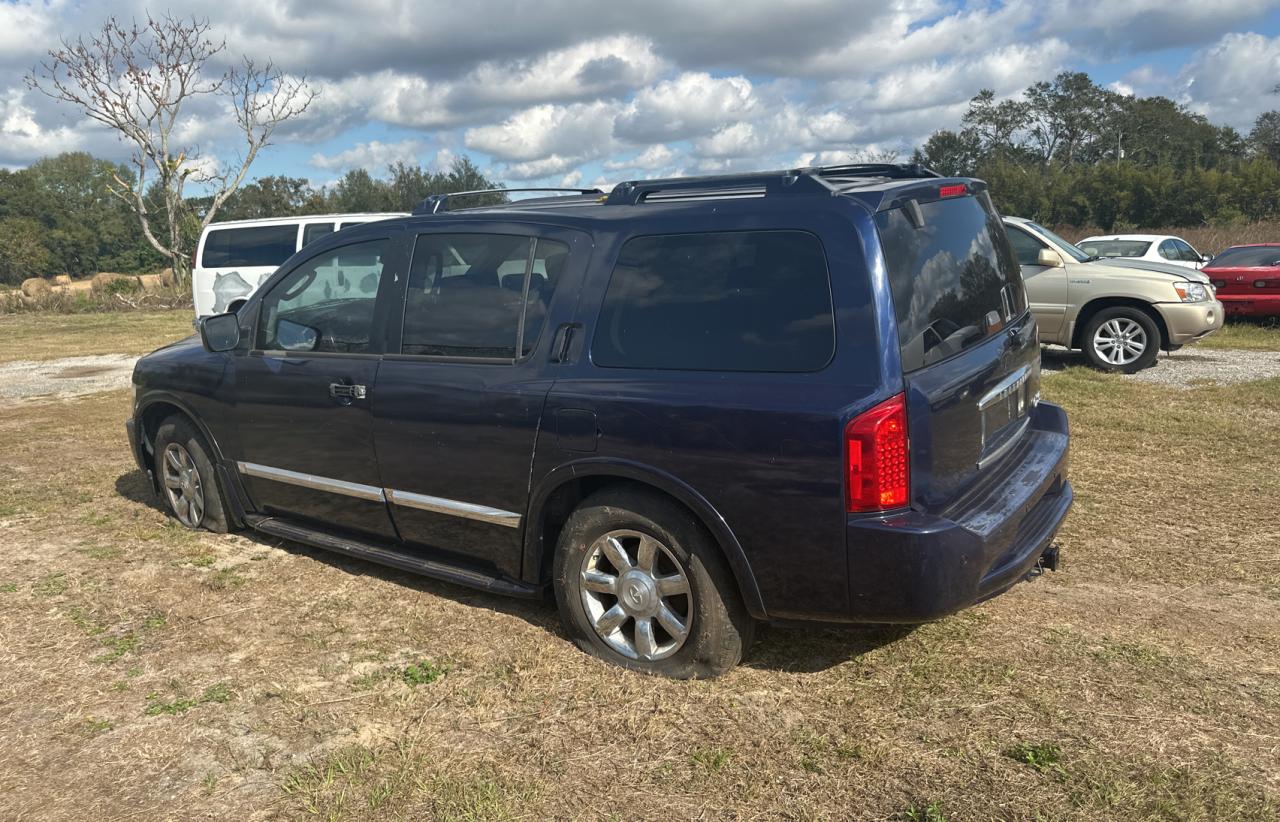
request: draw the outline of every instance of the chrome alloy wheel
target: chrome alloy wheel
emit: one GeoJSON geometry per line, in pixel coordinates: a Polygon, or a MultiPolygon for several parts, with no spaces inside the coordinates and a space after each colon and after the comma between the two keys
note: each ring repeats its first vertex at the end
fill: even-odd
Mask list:
{"type": "Polygon", "coordinates": [[[165,494],[172,510],[181,523],[191,528],[199,527],[204,515],[205,501],[200,475],[191,456],[185,447],[177,443],[171,443],[165,448],[162,459],[162,480],[165,494]]]}
{"type": "Polygon", "coordinates": [[[630,530],[613,530],[599,537],[588,550],[581,568],[581,597],[588,619],[599,637],[612,649],[630,659],[644,661],[662,660],[677,652],[688,638],[693,608],[691,589],[687,575],[670,550],[653,536],[630,530]]]}
{"type": "Polygon", "coordinates": [[[1147,346],[1147,334],[1141,325],[1132,319],[1118,317],[1107,321],[1097,328],[1093,338],[1094,349],[1105,362],[1114,365],[1128,365],[1136,361],[1143,353],[1147,346]]]}

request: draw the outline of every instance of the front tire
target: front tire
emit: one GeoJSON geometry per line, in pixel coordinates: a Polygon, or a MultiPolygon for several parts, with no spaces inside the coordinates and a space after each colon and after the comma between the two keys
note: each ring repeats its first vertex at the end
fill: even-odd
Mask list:
{"type": "Polygon", "coordinates": [[[565,628],[580,648],[608,662],[639,672],[679,679],[711,678],[725,673],[737,665],[753,640],[754,623],[742,602],[733,579],[717,547],[688,510],[661,495],[626,489],[607,489],[590,496],[573,512],[561,533],[554,562],[554,591],[565,628]]]}
{"type": "Polygon", "coordinates": [[[1087,359],[1093,367],[1106,371],[1130,374],[1147,368],[1154,364],[1162,343],[1159,327],[1150,315],[1138,308],[1121,306],[1101,310],[1091,317],[1081,333],[1081,344],[1087,359]]]}
{"type": "Polygon", "coordinates": [[[154,442],[155,471],[161,495],[170,513],[184,526],[193,530],[203,528],[215,533],[225,533],[229,530],[226,512],[209,449],[204,439],[187,419],[175,415],[164,420],[158,428],[154,442]]]}

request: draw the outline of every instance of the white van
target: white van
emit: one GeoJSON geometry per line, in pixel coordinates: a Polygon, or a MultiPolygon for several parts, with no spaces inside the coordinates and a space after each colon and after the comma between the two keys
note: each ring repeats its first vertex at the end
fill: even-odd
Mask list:
{"type": "Polygon", "coordinates": [[[235,302],[248,297],[286,260],[308,243],[348,226],[408,215],[401,213],[358,213],[354,214],[335,214],[246,220],[212,223],[203,231],[193,260],[192,285],[196,317],[229,311],[235,302]]]}

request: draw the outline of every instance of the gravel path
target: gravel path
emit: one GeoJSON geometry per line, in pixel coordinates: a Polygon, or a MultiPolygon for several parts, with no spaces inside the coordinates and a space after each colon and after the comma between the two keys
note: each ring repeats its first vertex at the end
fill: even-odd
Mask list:
{"type": "MultiPolygon", "coordinates": [[[[1232,384],[1280,376],[1280,352],[1211,349],[1189,346],[1173,353],[1161,353],[1155,366],[1125,378],[1146,382],[1184,388],[1208,384],[1232,384]]],[[[1048,375],[1072,365],[1085,365],[1085,359],[1081,353],[1053,347],[1044,349],[1044,373],[1048,375]]]]}
{"type": "Polygon", "coordinates": [[[133,367],[139,357],[132,355],[113,354],[75,357],[43,361],[18,361],[0,364],[0,399],[64,398],[123,388],[130,386],[133,367]]]}

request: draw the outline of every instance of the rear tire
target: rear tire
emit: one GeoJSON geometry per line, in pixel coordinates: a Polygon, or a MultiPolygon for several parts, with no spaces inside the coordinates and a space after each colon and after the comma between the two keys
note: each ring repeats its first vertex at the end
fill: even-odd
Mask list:
{"type": "Polygon", "coordinates": [[[158,428],[154,442],[154,469],[161,496],[170,513],[185,527],[193,529],[203,528],[215,533],[227,533],[229,529],[224,501],[210,455],[211,451],[202,436],[186,418],[175,415],[164,420],[158,428]]]}
{"type": "Polygon", "coordinates": [[[579,648],[603,660],[638,672],[678,679],[712,678],[734,669],[752,643],[755,624],[746,609],[720,551],[695,517],[685,508],[659,494],[627,489],[605,489],[589,497],[573,512],[561,533],[554,561],[554,590],[564,626],[579,648]]]}
{"type": "Polygon", "coordinates": [[[1092,366],[1104,371],[1130,374],[1148,368],[1155,362],[1162,344],[1161,332],[1153,318],[1143,310],[1133,307],[1119,306],[1101,310],[1091,317],[1081,332],[1081,346],[1087,359],[1092,366]]]}

